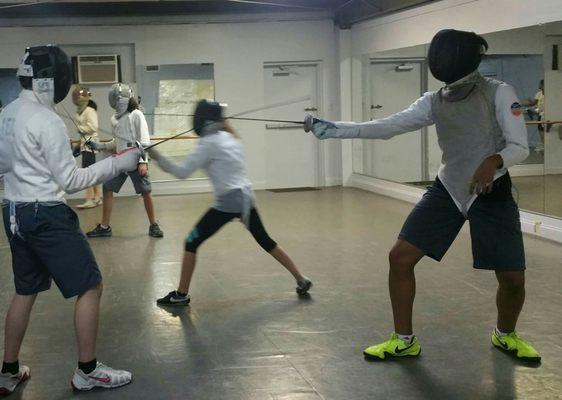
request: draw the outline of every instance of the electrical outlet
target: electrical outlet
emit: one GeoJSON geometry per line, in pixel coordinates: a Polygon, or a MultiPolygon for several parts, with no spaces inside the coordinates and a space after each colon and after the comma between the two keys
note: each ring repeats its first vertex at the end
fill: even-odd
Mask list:
{"type": "Polygon", "coordinates": [[[541,229],[542,222],[535,222],[534,227],[534,231],[535,233],[539,233],[540,231],[540,227],[541,229]]]}

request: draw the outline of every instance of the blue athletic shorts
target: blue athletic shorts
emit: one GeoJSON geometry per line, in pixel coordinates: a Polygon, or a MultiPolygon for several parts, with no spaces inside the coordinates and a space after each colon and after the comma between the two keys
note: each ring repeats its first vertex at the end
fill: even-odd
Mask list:
{"type": "Polygon", "coordinates": [[[413,245],[435,260],[440,261],[455,239],[467,219],[469,219],[474,268],[501,271],[525,271],[525,256],[520,222],[519,209],[513,198],[511,190],[512,186],[508,173],[496,180],[491,193],[478,196],[468,211],[467,218],[461,213],[438,177],[406,219],[398,238],[413,245]]]}
{"type": "Polygon", "coordinates": [[[38,203],[25,203],[16,205],[16,219],[18,223],[19,234],[12,234],[10,227],[10,214],[8,205],[3,206],[3,214],[5,229],[9,240],[12,256],[12,264],[16,293],[23,295],[32,295],[49,289],[53,279],[64,297],[68,298],[82,294],[88,290],[97,286],[102,280],[101,274],[89,244],[80,228],[78,218],[75,212],[64,203],[45,205],[38,203]]]}

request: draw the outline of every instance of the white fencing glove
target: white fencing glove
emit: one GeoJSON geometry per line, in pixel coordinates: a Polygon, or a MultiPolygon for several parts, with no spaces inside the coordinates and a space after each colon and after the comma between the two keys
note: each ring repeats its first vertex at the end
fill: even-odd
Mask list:
{"type": "Polygon", "coordinates": [[[337,137],[336,133],[337,129],[336,125],[332,122],[314,118],[313,123],[311,129],[312,133],[319,139],[325,139],[337,137]]]}

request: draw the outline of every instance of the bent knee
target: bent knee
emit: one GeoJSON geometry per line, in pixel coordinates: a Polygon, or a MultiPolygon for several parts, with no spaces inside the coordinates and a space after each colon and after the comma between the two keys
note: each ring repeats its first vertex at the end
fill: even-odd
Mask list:
{"type": "Polygon", "coordinates": [[[268,236],[266,236],[266,237],[258,239],[257,241],[259,245],[262,249],[268,253],[270,253],[277,248],[277,243],[272,239],[268,236]]]}
{"type": "Polygon", "coordinates": [[[499,284],[502,288],[508,290],[513,291],[517,291],[525,289],[525,277],[524,272],[499,272],[496,273],[499,284]]]}
{"type": "Polygon", "coordinates": [[[391,268],[413,269],[419,260],[423,257],[423,253],[418,249],[412,245],[406,242],[402,241],[398,241],[389,252],[389,260],[391,268]]]}

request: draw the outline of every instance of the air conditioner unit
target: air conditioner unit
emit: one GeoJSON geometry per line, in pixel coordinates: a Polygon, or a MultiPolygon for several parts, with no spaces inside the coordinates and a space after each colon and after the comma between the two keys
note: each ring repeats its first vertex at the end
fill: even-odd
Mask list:
{"type": "Polygon", "coordinates": [[[79,84],[112,84],[120,81],[121,70],[120,65],[120,59],[119,55],[80,55],[75,58],[75,76],[79,84]]]}

